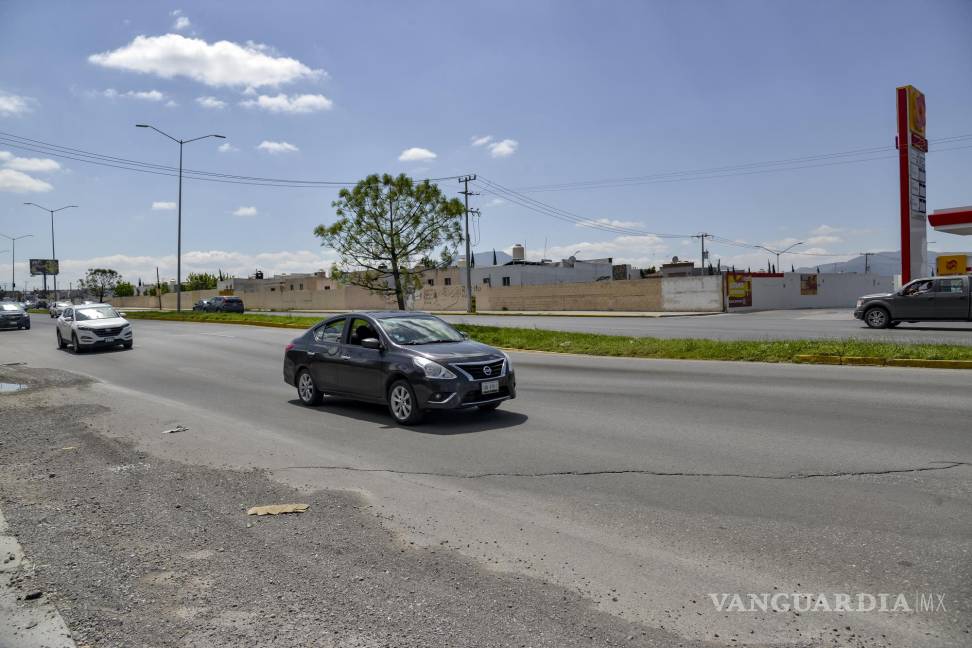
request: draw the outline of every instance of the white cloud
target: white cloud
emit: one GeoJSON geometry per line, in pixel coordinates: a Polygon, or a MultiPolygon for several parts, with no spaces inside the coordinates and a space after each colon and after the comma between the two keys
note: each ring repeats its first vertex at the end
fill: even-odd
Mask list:
{"type": "Polygon", "coordinates": [[[225,142],[219,146],[217,150],[222,153],[233,152],[240,150],[228,142],[225,142]]]}
{"type": "Polygon", "coordinates": [[[249,108],[257,108],[276,113],[308,113],[331,109],[333,105],[332,101],[326,97],[318,94],[288,95],[282,93],[275,96],[261,95],[254,100],[243,100],[240,105],[249,108]]]}
{"type": "Polygon", "coordinates": [[[226,102],[223,101],[211,96],[196,97],[196,102],[201,106],[208,109],[221,109],[226,106],[226,102]]]}
{"type": "Polygon", "coordinates": [[[256,148],[260,150],[263,150],[271,154],[288,153],[300,151],[298,147],[287,142],[283,141],[279,142],[273,141],[269,141],[264,140],[256,148]]]}
{"type": "Polygon", "coordinates": [[[494,198],[486,204],[487,207],[494,206],[492,207],[499,206],[506,204],[506,201],[500,198],[494,198]]]}
{"type": "Polygon", "coordinates": [[[811,245],[823,245],[841,242],[844,240],[840,237],[836,236],[821,235],[808,238],[805,242],[811,245]]]}
{"type": "Polygon", "coordinates": [[[258,212],[257,208],[252,206],[241,206],[234,211],[232,215],[243,217],[247,217],[256,216],[258,212]]]}
{"type": "Polygon", "coordinates": [[[601,218],[597,219],[587,220],[576,223],[575,227],[608,226],[618,228],[643,228],[644,224],[640,222],[605,218],[601,218]]]}
{"type": "Polygon", "coordinates": [[[31,112],[34,101],[32,99],[22,96],[0,92],[0,116],[19,116],[28,112],[31,112]]]}
{"type": "Polygon", "coordinates": [[[487,135],[485,136],[473,136],[471,139],[471,145],[475,147],[482,146],[490,143],[493,139],[491,135],[487,135]]]}
{"type": "Polygon", "coordinates": [[[174,210],[178,207],[176,202],[160,201],[156,201],[152,203],[152,210],[174,210]]]}
{"type": "Polygon", "coordinates": [[[0,168],[0,191],[17,193],[40,192],[44,192],[52,190],[53,186],[47,182],[40,180],[20,171],[8,168],[0,168]]]}
{"type": "Polygon", "coordinates": [[[61,168],[60,164],[53,159],[43,158],[27,158],[17,157],[7,151],[0,151],[0,160],[5,168],[23,172],[40,172],[40,173],[57,171],[61,168]]]}
{"type": "MultiPolygon", "coordinates": [[[[611,257],[615,263],[630,263],[638,267],[645,267],[669,260],[670,256],[665,241],[654,235],[635,236],[623,235],[604,241],[585,241],[549,247],[546,252],[546,257],[552,259],[567,258],[575,254],[578,259],[590,259],[611,257]]],[[[538,261],[543,250],[532,250],[528,246],[527,257],[538,261]]],[[[505,252],[511,253],[508,247],[505,252]]]]}
{"type": "Polygon", "coordinates": [[[823,224],[812,230],[811,234],[816,235],[828,235],[838,233],[843,231],[843,229],[834,227],[824,224],[823,224]]]}
{"type": "Polygon", "coordinates": [[[191,26],[191,22],[188,17],[184,15],[182,9],[176,9],[169,14],[176,18],[173,24],[173,29],[180,31],[188,28],[191,26]]]}
{"type": "Polygon", "coordinates": [[[165,94],[157,90],[139,91],[129,91],[122,93],[112,88],[108,88],[102,92],[103,96],[112,99],[120,97],[129,98],[139,100],[157,102],[161,101],[165,99],[165,94]]]}
{"type": "Polygon", "coordinates": [[[432,160],[437,158],[437,154],[427,149],[418,147],[413,147],[405,150],[399,155],[398,160],[401,161],[423,161],[432,160]]]}
{"type": "Polygon", "coordinates": [[[505,139],[501,141],[490,143],[488,148],[492,157],[497,158],[509,157],[515,153],[519,145],[518,141],[511,139],[505,139]]]}
{"type": "Polygon", "coordinates": [[[89,62],[104,67],[155,75],[168,79],[179,76],[184,76],[210,86],[262,87],[267,86],[275,87],[281,84],[323,76],[323,71],[312,69],[296,59],[276,55],[268,46],[249,42],[243,45],[228,41],[208,42],[171,33],[159,36],[137,36],[129,44],[114,50],[90,55],[89,62]]]}

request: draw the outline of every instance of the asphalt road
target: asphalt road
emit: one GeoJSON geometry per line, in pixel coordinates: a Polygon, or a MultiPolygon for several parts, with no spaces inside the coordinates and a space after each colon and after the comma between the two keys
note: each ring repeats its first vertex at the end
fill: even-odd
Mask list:
{"type": "MultiPolygon", "coordinates": [[[[381,407],[334,401],[314,409],[303,408],[281,377],[282,352],[293,331],[240,326],[137,321],[135,349],[74,355],[56,349],[51,321],[36,316],[31,332],[0,332],[0,363],[19,362],[83,373],[103,381],[92,390],[107,399],[138,408],[141,423],[132,426],[121,413],[110,429],[167,459],[219,466],[266,467],[276,479],[304,487],[357,490],[407,541],[450,548],[488,568],[525,574],[577,590],[603,611],[717,645],[761,644],[968,646],[972,609],[972,398],[972,372],[935,370],[609,359],[514,353],[520,397],[493,413],[437,414],[415,429],[395,427],[381,407]],[[717,610],[709,594],[774,592],[943,594],[946,609],[917,613],[731,612],[717,610]],[[175,423],[190,429],[174,436],[159,433],[175,423]]],[[[660,326],[698,326],[741,318],[714,316],[659,321],[660,326]]]]}
{"type": "MultiPolygon", "coordinates": [[[[849,339],[857,339],[903,343],[972,344],[972,323],[940,322],[905,323],[894,329],[882,330],[869,329],[864,323],[854,318],[851,309],[805,309],[704,315],[698,316],[638,317],[586,316],[468,315],[442,315],[449,322],[496,326],[519,327],[640,337],[679,338],[703,338],[725,340],[849,339]]],[[[293,314],[326,317],[319,313],[277,313],[281,315],[293,314]]]]}

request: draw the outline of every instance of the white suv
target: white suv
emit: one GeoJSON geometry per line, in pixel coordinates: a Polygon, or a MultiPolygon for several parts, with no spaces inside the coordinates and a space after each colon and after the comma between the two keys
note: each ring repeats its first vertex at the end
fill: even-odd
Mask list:
{"type": "Polygon", "coordinates": [[[76,354],[86,349],[100,347],[122,345],[129,350],[133,345],[132,325],[124,318],[124,314],[116,311],[110,304],[86,304],[66,306],[55,324],[58,346],[61,350],[70,344],[76,354]]]}

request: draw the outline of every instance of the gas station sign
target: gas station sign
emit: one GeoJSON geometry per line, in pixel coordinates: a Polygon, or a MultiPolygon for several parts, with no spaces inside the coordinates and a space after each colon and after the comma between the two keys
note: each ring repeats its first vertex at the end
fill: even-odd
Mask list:
{"type": "Polygon", "coordinates": [[[937,258],[937,275],[959,275],[966,274],[968,266],[968,260],[967,255],[960,254],[954,255],[942,255],[937,258]]]}
{"type": "Polygon", "coordinates": [[[928,271],[927,254],[927,199],[925,154],[927,150],[925,96],[911,85],[897,88],[899,172],[900,190],[900,215],[902,266],[902,284],[914,278],[926,275],[928,271]]]}

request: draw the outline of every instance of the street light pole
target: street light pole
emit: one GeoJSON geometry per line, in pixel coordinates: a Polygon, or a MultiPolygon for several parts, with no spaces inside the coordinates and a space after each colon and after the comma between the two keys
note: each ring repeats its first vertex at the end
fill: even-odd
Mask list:
{"type": "Polygon", "coordinates": [[[225,140],[225,136],[217,134],[211,134],[185,140],[175,138],[155,127],[147,124],[136,124],[136,127],[143,128],[149,128],[179,144],[178,204],[177,227],[177,280],[176,291],[177,311],[181,313],[181,295],[182,289],[181,276],[181,232],[182,210],[182,191],[183,169],[183,148],[184,144],[211,137],[225,140]]]}
{"type": "MultiPolygon", "coordinates": [[[[56,209],[50,209],[32,202],[26,202],[23,204],[34,206],[50,213],[51,219],[51,246],[52,251],[51,256],[52,260],[56,259],[55,245],[54,218],[54,213],[70,208],[77,208],[77,205],[69,205],[56,209]]],[[[57,302],[57,274],[53,275],[54,301],[57,302]]],[[[45,284],[46,282],[46,273],[45,275],[45,284]]]]}
{"type": "Polygon", "coordinates": [[[3,237],[11,241],[12,245],[11,255],[11,284],[12,292],[16,293],[15,272],[15,258],[16,242],[17,240],[33,236],[32,233],[14,237],[4,234],[0,234],[3,237]]]}
{"type": "Polygon", "coordinates": [[[779,270],[780,256],[785,253],[789,251],[797,246],[804,244],[804,242],[797,242],[782,250],[774,250],[764,246],[760,245],[754,245],[753,247],[761,249],[776,255],[776,265],[777,271],[779,270]]]}

